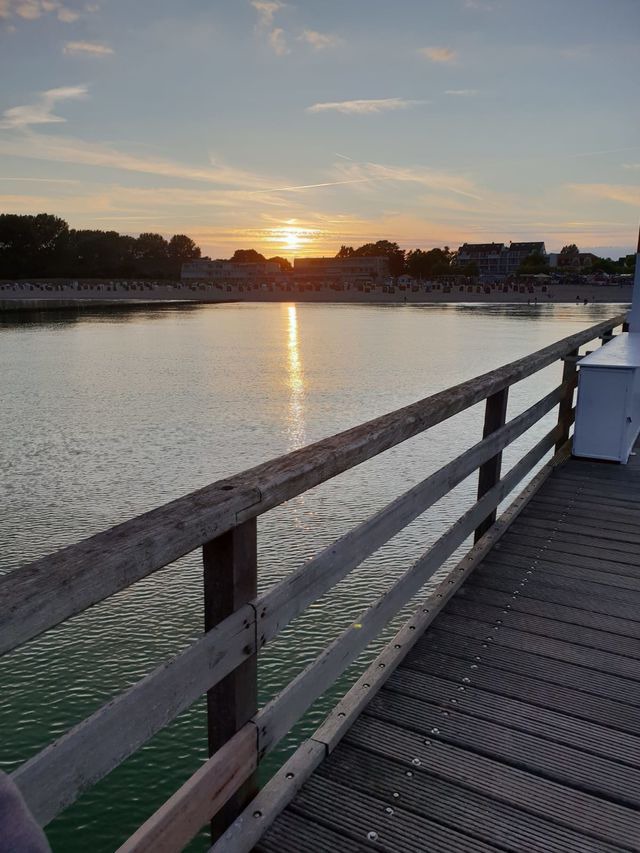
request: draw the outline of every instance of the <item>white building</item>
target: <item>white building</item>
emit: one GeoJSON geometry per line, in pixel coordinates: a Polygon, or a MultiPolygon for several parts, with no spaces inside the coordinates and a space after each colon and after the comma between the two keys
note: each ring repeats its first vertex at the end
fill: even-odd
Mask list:
{"type": "Polygon", "coordinates": [[[281,269],[278,263],[267,261],[263,262],[247,263],[218,260],[200,259],[183,263],[181,273],[182,280],[215,281],[233,281],[238,282],[266,278],[272,279],[281,275],[281,269]]]}
{"type": "Polygon", "coordinates": [[[295,258],[293,268],[294,276],[298,278],[324,278],[351,279],[355,280],[362,279],[382,280],[389,276],[389,262],[387,256],[376,257],[318,258],[295,258]]]}

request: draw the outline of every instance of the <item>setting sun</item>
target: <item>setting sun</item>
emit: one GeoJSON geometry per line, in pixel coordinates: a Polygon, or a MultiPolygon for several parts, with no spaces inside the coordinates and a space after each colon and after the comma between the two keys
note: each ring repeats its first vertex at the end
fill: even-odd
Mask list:
{"type": "Polygon", "coordinates": [[[300,248],[302,241],[300,230],[296,229],[289,229],[283,233],[284,243],[287,249],[294,251],[300,248]]]}

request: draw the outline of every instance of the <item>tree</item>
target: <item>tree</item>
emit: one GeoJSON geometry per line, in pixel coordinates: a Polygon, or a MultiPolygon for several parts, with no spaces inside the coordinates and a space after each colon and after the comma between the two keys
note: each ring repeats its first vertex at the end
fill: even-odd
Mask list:
{"type": "Polygon", "coordinates": [[[200,258],[201,254],[200,249],[191,238],[185,235],[177,234],[172,237],[169,241],[167,250],[168,256],[171,260],[182,262],[200,258]]]}
{"type": "Polygon", "coordinates": [[[237,249],[234,253],[230,260],[237,263],[252,263],[265,262],[266,260],[265,256],[253,249],[237,249]]]}
{"type": "Polygon", "coordinates": [[[281,272],[291,272],[293,268],[290,262],[285,258],[279,256],[275,256],[267,260],[271,263],[276,263],[279,265],[281,272]]]}
{"type": "Polygon", "coordinates": [[[69,233],[67,223],[62,219],[53,215],[44,213],[35,215],[0,214],[0,277],[43,276],[57,273],[63,261],[69,233]]]}
{"type": "Polygon", "coordinates": [[[163,260],[168,258],[168,243],[162,235],[156,233],[144,232],[139,235],[136,242],[136,252],[138,257],[143,260],[152,261],[163,260]]]}
{"type": "Polygon", "coordinates": [[[405,269],[405,255],[404,251],[400,249],[397,243],[386,240],[380,240],[374,243],[367,243],[354,250],[352,247],[342,246],[336,256],[337,258],[360,257],[387,257],[389,261],[389,267],[391,275],[398,276],[402,274],[405,269]]]}
{"type": "Polygon", "coordinates": [[[533,252],[522,261],[517,270],[517,274],[522,275],[534,275],[547,272],[549,267],[547,258],[540,252],[533,252]]]}
{"type": "Polygon", "coordinates": [[[562,267],[576,268],[579,267],[579,250],[576,244],[568,244],[562,248],[559,254],[558,265],[562,267]]]}
{"type": "Polygon", "coordinates": [[[416,249],[408,252],[406,256],[406,268],[408,273],[415,278],[425,279],[441,275],[446,275],[450,273],[451,259],[451,254],[447,246],[444,249],[436,248],[426,251],[420,249],[416,249]]]}

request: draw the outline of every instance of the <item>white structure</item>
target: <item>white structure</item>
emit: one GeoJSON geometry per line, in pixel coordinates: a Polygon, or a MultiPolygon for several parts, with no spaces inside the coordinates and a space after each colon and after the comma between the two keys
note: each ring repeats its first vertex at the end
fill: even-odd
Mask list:
{"type": "Polygon", "coordinates": [[[626,463],[640,430],[640,333],[623,333],[579,362],[579,387],[573,453],[578,456],[626,463]]]}
{"type": "Polygon", "coordinates": [[[573,455],[626,463],[640,431],[640,236],[639,232],[632,306],[628,317],[629,332],[618,335],[598,350],[579,361],[579,383],[573,451],[573,455]]]}
{"type": "Polygon", "coordinates": [[[294,275],[298,278],[311,278],[366,279],[381,280],[389,276],[389,262],[386,256],[358,256],[357,257],[335,258],[295,258],[293,267],[294,275]]]}
{"type": "Polygon", "coordinates": [[[218,260],[201,259],[183,263],[181,273],[182,280],[213,281],[232,281],[241,282],[258,278],[273,278],[281,275],[281,269],[278,263],[266,261],[265,262],[247,263],[218,260]]]}

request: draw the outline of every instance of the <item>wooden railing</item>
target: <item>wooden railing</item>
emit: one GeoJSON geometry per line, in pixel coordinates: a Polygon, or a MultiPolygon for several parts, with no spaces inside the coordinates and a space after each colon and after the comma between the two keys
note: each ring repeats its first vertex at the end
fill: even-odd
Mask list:
{"type": "MultiPolygon", "coordinates": [[[[248,827],[246,813],[219,840],[215,850],[248,849],[276,809],[305,777],[300,761],[308,771],[334,746],[359,710],[503,530],[522,504],[522,497],[496,522],[496,510],[503,500],[553,448],[566,457],[573,412],[578,347],[599,337],[606,340],[625,317],[617,316],[566,338],[535,353],[391,413],[207,487],[0,577],[0,651],[5,653],[199,547],[203,547],[205,631],[202,637],[27,761],[12,774],[37,820],[43,826],[207,692],[210,759],[121,847],[121,851],[173,851],[182,849],[210,819],[218,836],[257,793],[256,770],[261,759],[277,745],[310,706],[333,683],[472,533],[478,543],[447,577],[329,717],[321,730],[288,762],[282,788],[260,792],[248,827]],[[264,594],[257,596],[257,517],[280,504],[485,400],[486,406],[483,439],[330,545],[264,594]],[[257,698],[257,658],[259,651],[305,609],[474,471],[479,470],[478,500],[390,588],[278,694],[259,710],[257,698]],[[506,423],[508,388],[559,360],[563,361],[562,383],[521,414],[506,423]],[[558,405],[559,421],[507,474],[501,477],[502,450],[558,405]]],[[[550,470],[547,465],[528,488],[534,488],[550,470]]]]}

